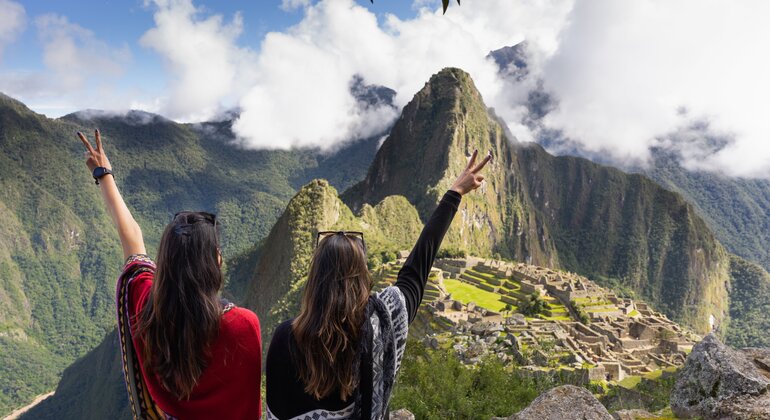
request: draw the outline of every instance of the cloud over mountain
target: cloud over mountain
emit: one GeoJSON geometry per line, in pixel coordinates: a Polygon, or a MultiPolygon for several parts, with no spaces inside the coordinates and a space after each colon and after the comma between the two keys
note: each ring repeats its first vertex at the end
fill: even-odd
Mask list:
{"type": "Polygon", "coordinates": [[[23,6],[16,2],[8,0],[0,0],[0,60],[1,60],[4,47],[15,40],[18,35],[23,31],[26,26],[26,12],[23,6]]]}

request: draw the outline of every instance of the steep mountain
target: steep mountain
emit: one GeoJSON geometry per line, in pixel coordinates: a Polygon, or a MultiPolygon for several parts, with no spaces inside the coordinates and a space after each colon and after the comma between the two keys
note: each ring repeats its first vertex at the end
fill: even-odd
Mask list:
{"type": "Polygon", "coordinates": [[[487,109],[469,76],[460,70],[444,70],[432,78],[405,108],[375,157],[366,178],[343,194],[343,200],[356,211],[365,203],[375,204],[389,195],[404,195],[417,209],[424,220],[443,194],[466,165],[467,156],[475,149],[492,152],[496,159],[485,169],[486,185],[463,201],[460,213],[447,237],[448,246],[460,247],[478,255],[515,255],[534,264],[553,266],[558,265],[553,241],[542,217],[532,211],[533,206],[523,184],[514,175],[519,169],[509,166],[514,161],[511,148],[503,127],[487,109]]]}
{"type": "Polygon", "coordinates": [[[552,156],[536,145],[521,144],[510,138],[492,113],[488,111],[469,76],[459,69],[445,69],[434,76],[407,106],[378,152],[365,179],[344,194],[343,198],[354,209],[392,194],[404,195],[415,205],[423,218],[465,163],[472,149],[491,150],[496,160],[486,172],[488,181],[484,189],[465,200],[448,239],[449,244],[464,247],[475,253],[499,253],[504,257],[571,270],[605,281],[610,279],[639,294],[673,317],[703,331],[707,330],[709,316],[713,315],[720,323],[726,319],[728,308],[729,256],[693,208],[679,195],[664,189],[642,175],[632,175],[579,158],[552,156]]]}
{"type": "Polygon", "coordinates": [[[122,262],[118,240],[97,190],[82,161],[82,146],[74,135],[79,130],[90,134],[94,126],[100,128],[120,186],[126,200],[143,229],[150,253],[154,254],[161,230],[174,213],[185,208],[215,212],[223,226],[223,249],[227,265],[235,268],[250,257],[249,251],[265,238],[295,190],[313,176],[329,177],[341,189],[361,179],[380,136],[347,145],[334,153],[322,154],[314,150],[272,151],[248,151],[234,144],[229,122],[194,125],[178,124],[156,115],[135,111],[120,116],[97,111],[82,111],[54,121],[31,111],[19,102],[0,94],[0,215],[4,219],[0,231],[0,415],[53,388],[63,368],[99,343],[114,326],[114,281],[122,262]],[[343,171],[336,170],[340,158],[351,152],[360,157],[343,171]]]}

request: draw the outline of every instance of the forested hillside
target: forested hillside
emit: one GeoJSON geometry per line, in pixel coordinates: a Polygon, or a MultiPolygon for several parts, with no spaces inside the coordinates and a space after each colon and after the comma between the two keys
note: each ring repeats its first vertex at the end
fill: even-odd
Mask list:
{"type": "Polygon", "coordinates": [[[682,167],[676,155],[663,150],[654,150],[650,166],[638,170],[663,186],[681,194],[696,207],[697,211],[709,225],[718,239],[729,251],[746,259],[761,264],[766,270],[770,270],[770,180],[735,178],[719,174],[702,171],[691,171],[682,167]]]}

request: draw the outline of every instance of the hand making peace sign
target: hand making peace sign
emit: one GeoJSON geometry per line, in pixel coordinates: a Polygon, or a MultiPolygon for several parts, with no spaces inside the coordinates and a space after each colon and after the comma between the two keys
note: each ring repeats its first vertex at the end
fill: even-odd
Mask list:
{"type": "Polygon", "coordinates": [[[478,150],[474,150],[465,169],[463,171],[455,181],[450,189],[462,195],[464,195],[473,190],[477,189],[481,184],[484,179],[483,175],[478,174],[492,158],[491,153],[488,154],[478,165],[474,167],[474,164],[478,154],[478,150]]]}
{"type": "Polygon", "coordinates": [[[77,134],[84,145],[87,149],[84,156],[86,157],[86,165],[91,172],[98,167],[104,167],[111,170],[111,165],[105,153],[103,148],[99,130],[95,129],[95,136],[96,148],[94,149],[86,137],[81,132],[77,132],[77,134]]]}

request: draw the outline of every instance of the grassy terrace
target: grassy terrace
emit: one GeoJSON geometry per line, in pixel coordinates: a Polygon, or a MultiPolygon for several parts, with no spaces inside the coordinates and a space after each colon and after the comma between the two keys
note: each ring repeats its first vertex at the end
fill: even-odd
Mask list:
{"type": "MultiPolygon", "coordinates": [[[[453,279],[445,279],[444,284],[448,292],[451,293],[453,299],[457,300],[465,304],[473,302],[480,306],[493,311],[500,312],[504,310],[506,304],[500,300],[500,295],[495,293],[486,291],[467,283],[453,279]]],[[[513,310],[517,309],[514,306],[513,310]]]]}
{"type": "Polygon", "coordinates": [[[658,379],[663,373],[665,371],[672,373],[678,369],[675,367],[669,367],[667,368],[661,369],[650,372],[640,376],[637,375],[627,376],[622,380],[618,382],[618,385],[628,389],[633,389],[641,382],[642,378],[653,380],[658,379]]]}

